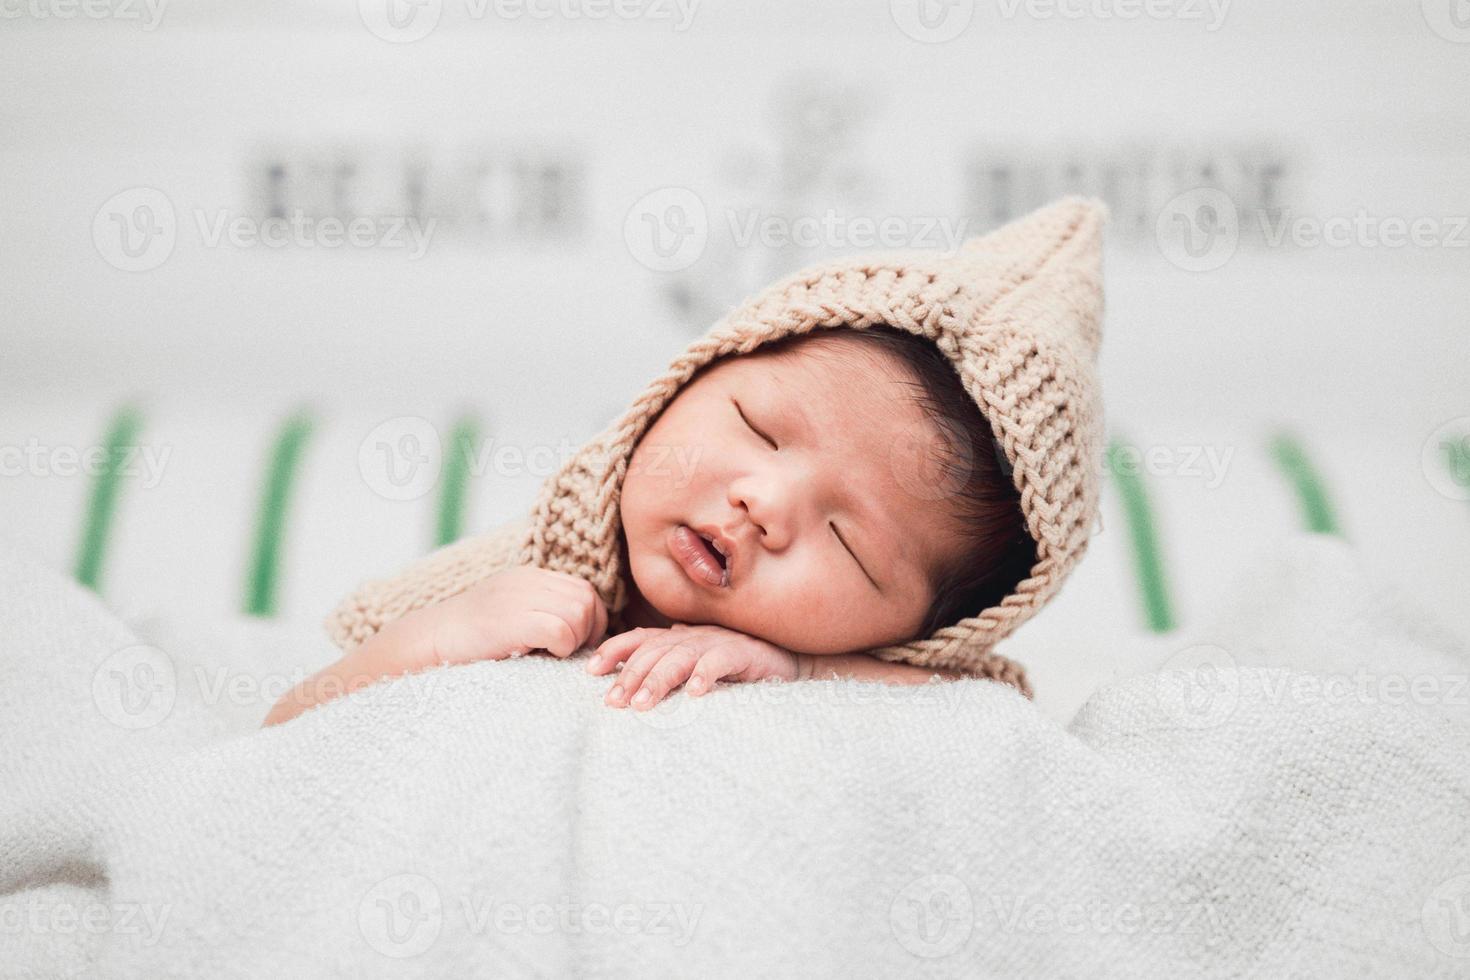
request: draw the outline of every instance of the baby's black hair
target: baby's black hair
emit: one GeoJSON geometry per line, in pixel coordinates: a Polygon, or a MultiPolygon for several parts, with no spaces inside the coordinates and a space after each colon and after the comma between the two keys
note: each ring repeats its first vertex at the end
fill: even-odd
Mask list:
{"type": "MultiPolygon", "coordinates": [[[[937,570],[934,580],[935,596],[916,639],[998,604],[1028,575],[1036,560],[1035,542],[1028,533],[1010,466],[984,413],[965,389],[952,363],[931,340],[905,330],[884,326],[839,330],[871,351],[885,353],[900,360],[915,378],[915,401],[923,408],[940,436],[933,442],[944,488],[943,502],[948,504],[959,533],[967,540],[962,559],[950,567],[937,570]]],[[[787,338],[761,348],[782,347],[836,331],[823,331],[818,334],[787,338]]]]}

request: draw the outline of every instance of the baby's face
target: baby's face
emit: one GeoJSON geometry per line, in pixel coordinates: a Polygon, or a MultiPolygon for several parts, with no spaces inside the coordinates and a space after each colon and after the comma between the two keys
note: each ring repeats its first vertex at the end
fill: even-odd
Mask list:
{"type": "Polygon", "coordinates": [[[721,625],[805,654],[843,653],[908,641],[921,626],[932,599],[935,570],[955,556],[958,544],[942,497],[913,465],[940,432],[912,399],[911,377],[892,357],[825,335],[783,353],[760,352],[718,361],[684,387],[637,444],[623,485],[620,512],[632,579],[645,602],[673,622],[721,625]],[[690,529],[718,538],[730,554],[724,561],[690,529]]]}

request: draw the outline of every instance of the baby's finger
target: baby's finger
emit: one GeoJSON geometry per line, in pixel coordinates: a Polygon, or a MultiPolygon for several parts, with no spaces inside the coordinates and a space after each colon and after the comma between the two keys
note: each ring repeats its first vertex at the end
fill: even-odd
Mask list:
{"type": "Polygon", "coordinates": [[[610,705],[618,707],[626,706],[638,691],[648,673],[671,648],[688,642],[683,636],[667,633],[644,644],[627,660],[614,685],[609,691],[605,701],[610,705]]]}
{"type": "Polygon", "coordinates": [[[687,692],[692,696],[701,696],[713,688],[718,680],[736,675],[745,668],[748,658],[741,652],[739,643],[727,642],[711,648],[703,653],[691,671],[691,675],[686,685],[687,692]]]}
{"type": "Polygon", "coordinates": [[[603,641],[588,661],[586,669],[590,673],[597,675],[606,674],[626,659],[644,643],[663,631],[651,628],[638,628],[618,634],[603,641]]]}
{"type": "Polygon", "coordinates": [[[670,648],[649,671],[638,690],[632,694],[630,703],[635,709],[644,710],[651,708],[661,701],[673,689],[687,680],[699,659],[700,651],[698,642],[681,642],[670,648]]]}
{"type": "Polygon", "coordinates": [[[551,609],[534,609],[529,611],[528,624],[525,634],[526,645],[547,650],[551,654],[560,658],[566,658],[580,646],[575,628],[562,611],[551,609]]]}
{"type": "Polygon", "coordinates": [[[574,650],[590,645],[600,627],[599,620],[600,602],[590,605],[582,595],[545,593],[531,607],[555,613],[565,620],[573,629],[575,641],[574,650]]]}

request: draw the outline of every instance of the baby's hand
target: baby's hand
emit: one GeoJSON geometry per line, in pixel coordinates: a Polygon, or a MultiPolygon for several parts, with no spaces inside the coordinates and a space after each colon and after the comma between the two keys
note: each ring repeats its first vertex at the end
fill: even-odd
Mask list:
{"type": "Polygon", "coordinates": [[[592,584],[575,576],[531,566],[521,566],[496,573],[469,590],[422,611],[431,621],[423,626],[430,636],[434,661],[445,664],[504,659],[541,649],[561,658],[600,640],[607,627],[607,609],[592,584]]]}
{"type": "Polygon", "coordinates": [[[266,716],[266,726],[292,719],[314,705],[389,677],[395,677],[436,666],[483,660],[499,660],[540,649],[562,658],[601,639],[607,625],[607,609],[592,585],[578,577],[527,565],[499,572],[461,594],[403,615],[283,696],[266,716]]]}
{"type": "Polygon", "coordinates": [[[743,633],[717,626],[677,624],[670,629],[640,628],[621,633],[603,642],[586,666],[589,673],[603,676],[620,663],[627,661],[605,699],[607,705],[645,710],[654,706],[674,688],[687,681],[686,688],[691,697],[706,694],[717,680],[752,681],[773,678],[789,681],[798,679],[800,671],[799,658],[795,654],[743,633]]]}

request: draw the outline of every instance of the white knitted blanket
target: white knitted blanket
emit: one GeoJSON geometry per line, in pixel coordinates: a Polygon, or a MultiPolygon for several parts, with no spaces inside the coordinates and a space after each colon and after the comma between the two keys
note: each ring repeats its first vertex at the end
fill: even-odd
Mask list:
{"type": "Polygon", "coordinates": [[[680,696],[647,716],[607,709],[579,664],[535,659],[457,667],[374,687],[268,731],[255,728],[280,688],[333,654],[326,642],[297,628],[123,623],[85,593],[36,565],[0,560],[0,975],[37,977],[596,976],[1466,976],[1470,971],[1470,731],[1463,651],[1357,570],[1347,547],[1321,540],[1287,547],[1220,611],[1225,628],[1180,641],[1168,672],[1131,678],[1098,692],[1066,730],[1007,688],[979,681],[907,689],[845,683],[734,686],[695,702],[680,696]],[[1269,659],[1316,673],[1248,667],[1269,659]]]}

